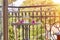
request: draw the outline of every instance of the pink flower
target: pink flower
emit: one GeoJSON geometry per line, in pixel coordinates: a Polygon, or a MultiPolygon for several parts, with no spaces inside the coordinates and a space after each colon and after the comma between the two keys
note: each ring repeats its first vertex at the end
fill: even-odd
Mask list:
{"type": "Polygon", "coordinates": [[[32,24],[35,24],[35,21],[33,19],[32,24]]]}
{"type": "Polygon", "coordinates": [[[25,20],[20,20],[18,21],[22,24],[24,21],[25,20]]]}

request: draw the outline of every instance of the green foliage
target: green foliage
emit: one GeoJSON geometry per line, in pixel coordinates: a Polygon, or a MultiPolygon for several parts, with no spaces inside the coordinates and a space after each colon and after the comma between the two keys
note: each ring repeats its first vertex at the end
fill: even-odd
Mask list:
{"type": "Polygon", "coordinates": [[[10,24],[8,29],[10,30],[8,30],[9,34],[9,40],[14,40],[14,33],[13,28],[10,24]]]}

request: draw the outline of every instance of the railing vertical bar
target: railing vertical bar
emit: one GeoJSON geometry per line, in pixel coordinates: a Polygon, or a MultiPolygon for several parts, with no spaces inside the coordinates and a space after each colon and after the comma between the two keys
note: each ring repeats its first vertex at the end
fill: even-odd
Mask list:
{"type": "Polygon", "coordinates": [[[48,40],[48,31],[46,25],[46,21],[47,23],[46,18],[47,18],[46,15],[46,11],[45,14],[45,25],[44,23],[45,27],[45,32],[46,36],[45,34],[45,39],[48,40]]]}
{"type": "MultiPolygon", "coordinates": [[[[33,40],[34,40],[34,25],[32,23],[33,27],[32,25],[33,31],[33,40]]],[[[32,21],[34,21],[34,12],[32,12],[32,17],[33,15],[32,21]]]]}
{"type": "MultiPolygon", "coordinates": [[[[42,7],[40,7],[41,13],[40,11],[41,19],[41,23],[42,21],[42,7]]],[[[41,40],[42,40],[42,23],[40,28],[41,30],[41,40]]]]}
{"type": "Polygon", "coordinates": [[[24,40],[24,25],[22,25],[22,40],[24,40]]]}
{"type": "MultiPolygon", "coordinates": [[[[51,36],[51,17],[50,18],[50,22],[49,20],[50,24],[50,38],[51,36]]],[[[51,13],[49,10],[49,15],[51,16],[51,13]]],[[[51,37],[50,39],[51,40],[51,37]]]]}
{"type": "MultiPolygon", "coordinates": [[[[29,26],[29,40],[30,40],[30,24],[29,26]]],[[[29,17],[30,17],[31,16],[29,11],[29,17]]],[[[30,22],[30,18],[29,18],[29,22],[30,22]]]]}
{"type": "MultiPolygon", "coordinates": [[[[36,25],[36,36],[37,34],[36,40],[38,40],[38,27],[40,26],[36,25]]],[[[36,12],[36,16],[38,16],[38,12],[36,12]]],[[[37,23],[38,18],[36,21],[37,23]]]]}
{"type": "MultiPolygon", "coordinates": [[[[22,40],[24,40],[24,25],[22,25],[22,40]]],[[[22,12],[22,21],[23,19],[24,14],[23,13],[25,12],[22,12]]]]}
{"type": "MultiPolygon", "coordinates": [[[[20,8],[18,8],[18,20],[19,22],[20,18],[19,16],[21,16],[20,13],[21,15],[20,10],[20,8]]],[[[20,37],[21,37],[20,34],[21,36],[20,32],[21,26],[20,24],[18,28],[19,28],[19,39],[17,40],[21,40],[20,37]]]]}
{"type": "MultiPolygon", "coordinates": [[[[12,18],[12,22],[11,23],[13,22],[13,12],[11,12],[12,16],[11,14],[12,18]]],[[[13,27],[14,27],[16,26],[12,26],[12,31],[13,30],[14,32],[14,28],[13,27]]],[[[15,38],[15,31],[14,33],[14,40],[15,38]]]]}
{"type": "MultiPolygon", "coordinates": [[[[25,36],[24,40],[27,40],[27,35],[29,34],[26,33],[27,29],[28,26],[26,25],[24,25],[25,32],[25,36]],[[26,26],[27,26],[27,27],[26,28],[26,26]]],[[[26,17],[27,13],[26,15],[26,12],[24,12],[24,16],[23,17],[26,17]]],[[[26,22],[26,19],[24,18],[25,20],[24,21],[26,22]]]]}
{"type": "Polygon", "coordinates": [[[29,40],[30,40],[30,24],[28,29],[29,31],[29,36],[28,34],[29,40]]]}
{"type": "Polygon", "coordinates": [[[37,39],[36,40],[40,39],[38,37],[39,37],[38,34],[38,24],[36,30],[37,30],[37,39]]]}
{"type": "MultiPolygon", "coordinates": [[[[28,25],[25,25],[25,40],[28,40],[28,25]]],[[[25,17],[27,17],[27,12],[25,12],[25,17]]],[[[26,18],[25,23],[28,21],[26,18]]]]}
{"type": "MultiPolygon", "coordinates": [[[[45,33],[46,33],[46,12],[44,12],[45,16],[44,18],[45,24],[44,22],[45,33]]],[[[45,38],[46,40],[46,35],[45,36],[44,40],[45,38]]]]}
{"type": "Polygon", "coordinates": [[[28,25],[25,25],[25,40],[29,40],[28,37],[28,25]]]}
{"type": "Polygon", "coordinates": [[[13,11],[12,13],[12,23],[13,21],[13,11]]]}
{"type": "Polygon", "coordinates": [[[20,8],[18,8],[18,22],[20,19],[20,8]]]}
{"type": "MultiPolygon", "coordinates": [[[[14,29],[15,32],[15,40],[18,40],[17,31],[17,25],[14,26],[15,30],[14,29]]],[[[13,16],[13,21],[16,22],[17,20],[17,13],[14,12],[13,14],[14,18],[13,16]]]]}
{"type": "MultiPolygon", "coordinates": [[[[55,18],[56,14],[54,10],[54,22],[55,24],[55,20],[56,16],[55,18]]],[[[56,39],[55,36],[54,38],[56,39]]],[[[51,27],[51,29],[52,29],[52,28],[51,27]]],[[[53,33],[53,35],[54,35],[54,34],[53,33]]]]}

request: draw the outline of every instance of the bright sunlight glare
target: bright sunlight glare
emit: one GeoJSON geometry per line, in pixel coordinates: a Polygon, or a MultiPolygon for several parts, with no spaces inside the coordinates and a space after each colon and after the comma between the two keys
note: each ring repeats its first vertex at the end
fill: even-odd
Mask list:
{"type": "Polygon", "coordinates": [[[55,3],[60,4],[60,0],[51,0],[55,3]]]}

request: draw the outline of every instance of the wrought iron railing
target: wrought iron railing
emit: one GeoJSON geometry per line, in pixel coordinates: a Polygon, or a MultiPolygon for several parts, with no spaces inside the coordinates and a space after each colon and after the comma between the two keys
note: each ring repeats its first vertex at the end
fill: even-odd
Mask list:
{"type": "MultiPolygon", "coordinates": [[[[22,6],[22,7],[12,7],[11,5],[10,7],[7,8],[10,8],[10,11],[8,11],[8,27],[9,27],[8,33],[10,34],[8,36],[9,36],[9,40],[52,40],[53,39],[53,40],[56,40],[57,39],[57,37],[55,37],[56,35],[55,34],[56,32],[54,33],[54,30],[52,31],[53,28],[52,27],[56,28],[54,26],[55,24],[53,25],[53,23],[55,23],[60,20],[59,12],[58,14],[55,7],[55,5],[53,6],[51,5],[49,6],[49,5],[40,5],[40,6],[24,6],[24,7],[22,6]],[[52,25],[53,25],[53,26],[52,25]]],[[[59,24],[58,24],[59,25],[59,24]]],[[[56,29],[57,30],[57,29],[56,29]]],[[[59,31],[59,30],[58,31],[59,31]]]]}

